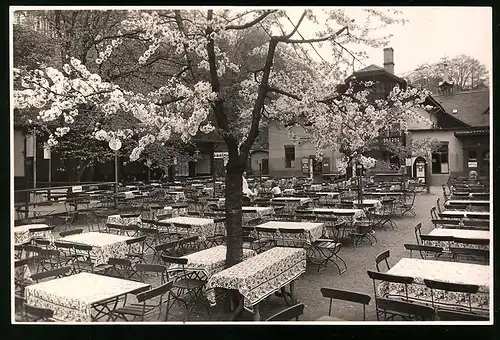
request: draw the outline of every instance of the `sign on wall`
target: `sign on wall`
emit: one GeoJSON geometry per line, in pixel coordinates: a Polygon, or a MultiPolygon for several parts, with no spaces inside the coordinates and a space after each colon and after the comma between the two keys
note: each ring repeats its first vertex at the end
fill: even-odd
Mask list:
{"type": "Polygon", "coordinates": [[[469,161],[468,164],[468,168],[477,168],[477,161],[469,161]]]}

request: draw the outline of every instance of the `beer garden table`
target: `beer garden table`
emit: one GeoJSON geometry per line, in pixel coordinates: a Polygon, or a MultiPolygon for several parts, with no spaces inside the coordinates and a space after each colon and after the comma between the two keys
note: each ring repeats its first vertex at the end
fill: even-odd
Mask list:
{"type": "Polygon", "coordinates": [[[84,322],[97,321],[102,316],[107,316],[109,321],[111,317],[111,313],[120,297],[146,290],[151,286],[141,282],[126,280],[92,273],[82,272],[82,273],[27,286],[25,289],[25,295],[28,304],[40,308],[47,308],[53,310],[54,314],[53,318],[58,321],[69,322],[84,322]]]}
{"type": "Polygon", "coordinates": [[[260,316],[259,303],[271,295],[281,290],[284,298],[291,297],[292,303],[295,301],[293,281],[305,272],[306,268],[306,250],[298,248],[275,247],[258,255],[252,257],[231,267],[211,276],[207,283],[207,296],[212,307],[216,304],[214,288],[221,288],[233,290],[238,290],[241,295],[239,305],[234,314],[235,315],[241,312],[244,308],[254,313],[254,320],[259,322],[260,316]],[[285,287],[290,283],[290,292],[286,292],[285,287]]]}

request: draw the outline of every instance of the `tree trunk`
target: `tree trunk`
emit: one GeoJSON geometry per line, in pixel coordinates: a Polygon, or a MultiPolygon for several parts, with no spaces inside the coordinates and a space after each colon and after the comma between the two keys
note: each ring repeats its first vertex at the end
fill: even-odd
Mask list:
{"type": "Polygon", "coordinates": [[[226,168],[227,169],[225,185],[226,185],[225,194],[225,205],[226,223],[227,239],[226,243],[227,247],[226,258],[226,267],[230,267],[242,261],[243,253],[242,228],[242,175],[244,170],[244,166],[238,166],[230,159],[226,168]]]}

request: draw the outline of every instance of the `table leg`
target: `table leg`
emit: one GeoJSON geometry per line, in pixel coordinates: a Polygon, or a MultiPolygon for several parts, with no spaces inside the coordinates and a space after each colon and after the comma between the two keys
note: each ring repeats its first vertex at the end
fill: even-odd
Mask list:
{"type": "Polygon", "coordinates": [[[244,303],[242,294],[241,296],[240,294],[239,301],[238,305],[234,311],[231,315],[229,319],[229,321],[233,321],[240,315],[243,310],[244,303]]]}
{"type": "Polygon", "coordinates": [[[254,312],[254,316],[253,320],[256,321],[260,321],[260,303],[259,303],[254,306],[253,307],[254,312]]]}

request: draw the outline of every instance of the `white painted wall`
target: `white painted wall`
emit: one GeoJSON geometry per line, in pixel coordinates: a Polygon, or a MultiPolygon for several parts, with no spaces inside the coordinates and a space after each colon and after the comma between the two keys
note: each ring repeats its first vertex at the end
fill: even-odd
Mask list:
{"type": "Polygon", "coordinates": [[[14,152],[13,156],[14,160],[14,177],[25,177],[24,160],[25,143],[23,131],[15,129],[14,132],[14,152]]]}

